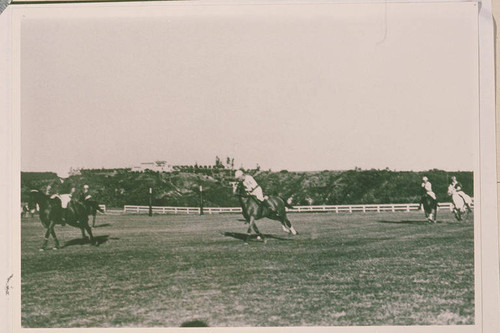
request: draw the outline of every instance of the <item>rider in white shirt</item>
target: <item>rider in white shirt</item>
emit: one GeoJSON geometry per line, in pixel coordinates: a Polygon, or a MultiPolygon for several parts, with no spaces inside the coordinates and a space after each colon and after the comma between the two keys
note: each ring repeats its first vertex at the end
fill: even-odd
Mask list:
{"type": "Polygon", "coordinates": [[[427,195],[428,195],[435,200],[436,200],[436,196],[434,192],[432,190],[432,184],[431,184],[426,176],[425,176],[422,178],[423,182],[421,185],[422,187],[425,191],[427,195]]]}
{"type": "Polygon", "coordinates": [[[431,197],[433,200],[437,200],[435,193],[432,190],[432,184],[431,184],[426,176],[425,175],[422,179],[423,182],[422,182],[421,186],[425,193],[424,194],[421,199],[419,206],[419,209],[421,209],[423,204],[424,197],[427,196],[431,197]]]}
{"type": "Polygon", "coordinates": [[[247,193],[255,198],[260,204],[265,204],[271,211],[275,211],[272,206],[267,199],[269,198],[263,195],[262,189],[251,175],[245,174],[240,170],[235,171],[235,178],[243,184],[247,193]]]}
{"type": "Polygon", "coordinates": [[[466,206],[469,212],[471,211],[472,198],[463,192],[462,188],[462,184],[457,181],[456,176],[452,176],[451,179],[452,181],[450,185],[451,186],[455,189],[457,194],[463,199],[466,206]]]}

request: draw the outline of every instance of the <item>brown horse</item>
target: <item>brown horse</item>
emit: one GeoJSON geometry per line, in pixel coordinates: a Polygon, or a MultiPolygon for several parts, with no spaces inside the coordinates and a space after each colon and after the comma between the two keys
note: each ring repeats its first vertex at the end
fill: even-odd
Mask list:
{"type": "Polygon", "coordinates": [[[246,234],[250,235],[252,229],[256,232],[258,240],[263,240],[263,236],[258,229],[254,221],[263,218],[268,218],[274,220],[280,221],[284,231],[296,235],[297,233],[292,225],[286,215],[286,207],[292,208],[282,198],[275,196],[271,196],[267,199],[272,209],[271,209],[265,205],[260,204],[257,199],[247,193],[240,181],[237,183],[232,183],[233,189],[233,194],[239,197],[239,201],[242,209],[242,213],[247,223],[250,223],[246,234]]]}
{"type": "Polygon", "coordinates": [[[47,245],[50,234],[54,239],[55,245],[53,249],[59,249],[60,245],[55,233],[54,228],[55,224],[63,224],[63,217],[65,223],[72,226],[80,229],[82,233],[82,236],[85,240],[85,229],[90,237],[91,244],[94,245],[96,244],[90,227],[88,223],[88,212],[86,207],[81,202],[74,200],[69,201],[67,208],[62,208],[61,199],[57,196],[52,198],[37,190],[32,190],[30,193],[30,204],[37,204],[39,207],[39,215],[43,226],[47,229],[45,235],[40,251],[44,251],[47,245]]]}

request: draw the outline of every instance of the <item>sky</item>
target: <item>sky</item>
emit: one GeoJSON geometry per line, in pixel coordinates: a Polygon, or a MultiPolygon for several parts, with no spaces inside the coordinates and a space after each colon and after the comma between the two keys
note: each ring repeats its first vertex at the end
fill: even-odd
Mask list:
{"type": "Polygon", "coordinates": [[[24,19],[21,26],[21,170],[26,171],[54,171],[62,174],[73,168],[110,168],[131,167],[142,162],[165,160],[173,164],[214,164],[215,156],[235,158],[236,166],[254,167],[258,164],[264,169],[297,171],[383,168],[398,170],[473,170],[476,157],[478,101],[476,13],[471,4],[459,4],[451,9],[436,3],[433,12],[427,7],[409,4],[368,5],[362,8],[346,5],[193,6],[178,4],[153,7],[132,15],[128,11],[100,14],[70,11],[56,16],[36,15],[24,19]]]}

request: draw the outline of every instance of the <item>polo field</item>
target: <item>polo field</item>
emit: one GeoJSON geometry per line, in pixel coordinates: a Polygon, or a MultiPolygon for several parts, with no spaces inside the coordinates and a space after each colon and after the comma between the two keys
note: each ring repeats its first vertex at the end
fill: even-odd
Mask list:
{"type": "Polygon", "coordinates": [[[247,226],[240,214],[188,215],[98,215],[93,233],[98,246],[91,246],[89,241],[83,240],[78,229],[59,225],[55,227],[62,249],[50,251],[52,238],[46,251],[38,252],[44,229],[38,217],[22,217],[21,224],[21,319],[24,328],[53,327],[165,327],[198,326],[221,327],[420,325],[473,324],[475,319],[474,274],[474,226],[472,214],[466,221],[458,222],[449,210],[439,210],[437,224],[427,222],[422,212],[312,213],[290,213],[289,218],[299,235],[283,233],[279,222],[265,219],[256,222],[266,241],[258,241],[254,235],[246,237],[247,226]]]}

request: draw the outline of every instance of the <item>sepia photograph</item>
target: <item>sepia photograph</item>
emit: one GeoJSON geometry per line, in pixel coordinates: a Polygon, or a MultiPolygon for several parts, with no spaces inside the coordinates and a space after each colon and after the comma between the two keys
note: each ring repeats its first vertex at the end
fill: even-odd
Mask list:
{"type": "Polygon", "coordinates": [[[168,328],[191,327],[230,328],[403,327],[450,328],[473,333],[482,326],[480,232],[484,226],[481,211],[480,71],[477,3],[375,3],[353,4],[298,2],[181,2],[173,1],[137,6],[130,4],[20,7],[16,17],[14,50],[19,128],[19,244],[20,328],[168,328]]]}

